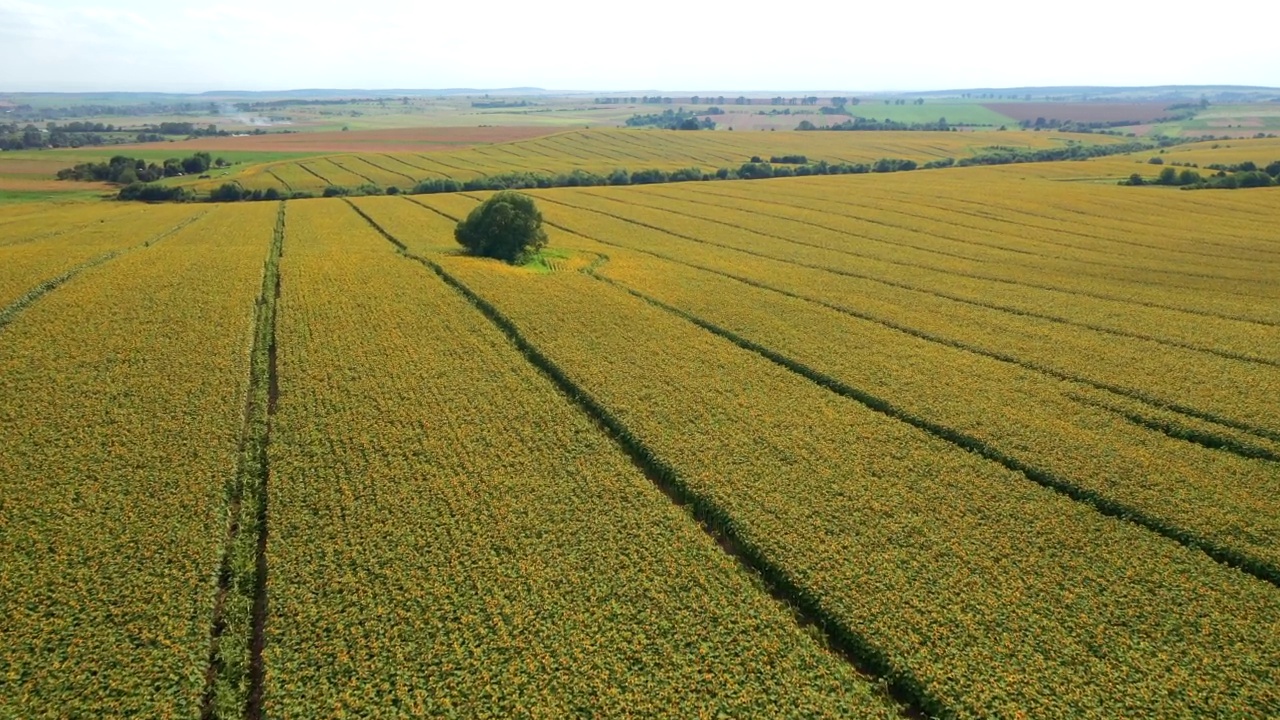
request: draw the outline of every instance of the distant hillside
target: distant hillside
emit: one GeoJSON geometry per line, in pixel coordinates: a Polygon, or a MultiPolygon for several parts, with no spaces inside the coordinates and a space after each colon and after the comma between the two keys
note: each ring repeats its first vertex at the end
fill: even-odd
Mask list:
{"type": "Polygon", "coordinates": [[[517,87],[494,89],[469,88],[417,89],[302,89],[275,91],[210,91],[201,93],[196,97],[225,99],[232,98],[316,99],[321,98],[369,97],[401,97],[479,95],[541,95],[550,92],[544,89],[533,87],[517,87]]]}
{"type": "Polygon", "coordinates": [[[1127,87],[1081,86],[992,88],[977,88],[927,91],[900,94],[919,97],[1024,98],[1029,94],[1034,101],[1050,100],[1079,102],[1084,101],[1095,102],[1116,101],[1131,102],[1137,100],[1161,101],[1196,100],[1203,98],[1218,102],[1245,100],[1262,101],[1280,98],[1280,88],[1259,86],[1209,85],[1168,85],[1164,86],[1137,86],[1127,87]]]}

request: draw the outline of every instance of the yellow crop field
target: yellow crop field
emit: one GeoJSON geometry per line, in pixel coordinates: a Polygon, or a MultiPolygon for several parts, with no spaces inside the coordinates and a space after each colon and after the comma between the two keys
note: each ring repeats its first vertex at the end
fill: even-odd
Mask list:
{"type": "MultiPolygon", "coordinates": [[[[205,687],[218,560],[226,530],[225,487],[233,473],[243,409],[250,324],[275,208],[262,205],[218,209],[153,246],[133,251],[78,275],[0,329],[0,497],[1,614],[0,715],[7,717],[68,716],[190,716],[198,714],[205,687]]],[[[152,233],[176,221],[171,217],[153,217],[152,233]]]]}
{"type": "Polygon", "coordinates": [[[114,213],[95,213],[95,219],[59,227],[45,222],[41,231],[25,233],[15,232],[10,241],[0,245],[0,312],[20,299],[35,286],[61,281],[65,275],[84,265],[104,261],[125,250],[159,240],[207,210],[199,207],[168,205],[141,208],[114,218],[114,213]]]}
{"type": "Polygon", "coordinates": [[[229,177],[196,182],[192,185],[203,193],[230,179],[251,190],[273,187],[283,191],[319,193],[329,186],[354,188],[364,184],[411,189],[418,181],[435,178],[467,179],[513,172],[530,172],[554,175],[577,169],[605,175],[621,167],[631,171],[650,169],[674,170],[693,166],[712,173],[720,167],[736,168],[756,156],[766,160],[773,156],[801,155],[813,161],[825,160],[830,163],[871,163],[883,158],[923,161],[967,157],[991,148],[1041,149],[1065,146],[1069,142],[1107,145],[1121,140],[1110,136],[1031,132],[786,132],[684,133],[668,131],[597,129],[564,132],[543,137],[475,147],[459,151],[428,153],[376,153],[340,155],[252,166],[229,177]]]}
{"type": "Polygon", "coordinates": [[[258,720],[265,717],[607,717],[1272,718],[1280,716],[1280,224],[1280,188],[1191,191],[1114,182],[1185,162],[1272,162],[1273,140],[1228,140],[1077,161],[821,174],[522,190],[541,212],[549,245],[517,265],[465,255],[454,231],[490,194],[443,183],[433,193],[304,199],[331,186],[410,189],[417,183],[516,173],[739,167],[754,156],[799,155],[836,164],[950,158],[1125,140],[1047,132],[684,132],[593,128],[444,152],[332,154],[232,167],[197,184],[284,192],[287,202],[22,204],[0,215],[0,646],[0,717],[126,715],[258,720]]]}
{"type": "MultiPolygon", "coordinates": [[[[1258,709],[1273,701],[1265,684],[1246,691],[1253,663],[1275,652],[1257,646],[1255,632],[1275,624],[1274,611],[1253,604],[1277,602],[1272,585],[1237,573],[1144,528],[1113,520],[1010,469],[853,399],[841,396],[626,290],[577,273],[542,276],[536,283],[469,258],[441,257],[443,268],[505,315],[531,344],[541,349],[580,389],[606,407],[694,493],[732,519],[734,533],[819,600],[829,622],[851,633],[865,633],[928,709],[965,715],[1056,714],[1065,707],[1094,708],[1101,716],[1149,712],[1170,696],[1157,677],[1184,688],[1177,665],[1243,661],[1243,665],[1195,676],[1195,699],[1174,701],[1155,714],[1234,703],[1258,709]],[[1219,608],[1199,649],[1161,629],[1171,617],[1200,618],[1210,605],[1219,608]],[[1120,653],[1085,663],[1087,645],[1100,639],[1111,648],[1179,647],[1177,662],[1158,659],[1159,653],[1120,653]],[[1147,664],[1126,694],[1114,693],[1114,673],[1147,664]],[[1070,616],[1062,614],[1063,572],[1073,576],[1070,616]],[[1159,583],[1164,601],[1136,589],[1159,583]],[[1054,640],[1042,644],[1049,626],[1054,640]],[[858,591],[868,581],[876,591],[858,591]]],[[[750,307],[750,297],[709,292],[698,295],[750,307]]],[[[551,221],[568,226],[574,215],[551,212],[551,221]]]]}
{"type": "MultiPolygon", "coordinates": [[[[268,625],[266,715],[360,714],[393,704],[414,715],[571,714],[576,706],[605,714],[770,715],[789,713],[891,717],[892,711],[870,685],[797,628],[782,608],[754,591],[747,576],[675,508],[484,319],[440,279],[400,255],[349,207],[331,201],[291,205],[281,266],[279,406],[271,448],[270,543],[273,621],[268,625]]],[[[421,215],[422,209],[400,202],[370,209],[393,220],[421,215]]]]}

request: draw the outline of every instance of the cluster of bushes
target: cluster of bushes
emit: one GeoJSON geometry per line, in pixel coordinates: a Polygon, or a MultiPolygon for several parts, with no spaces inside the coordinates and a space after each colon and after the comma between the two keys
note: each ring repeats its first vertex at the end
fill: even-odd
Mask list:
{"type": "Polygon", "coordinates": [[[1137,119],[1108,120],[1102,121],[1062,120],[1050,118],[1038,117],[1034,121],[1026,119],[1019,121],[1020,126],[1024,129],[1043,130],[1057,130],[1065,132],[1079,132],[1086,133],[1101,130],[1147,124],[1155,124],[1180,121],[1188,119],[1196,114],[1196,110],[1191,110],[1160,117],[1143,120],[1137,119]]]}
{"type": "Polygon", "coordinates": [[[191,189],[180,186],[167,186],[151,183],[133,182],[121,189],[117,196],[117,200],[151,202],[188,202],[196,199],[195,193],[191,189]]]}
{"type": "Polygon", "coordinates": [[[818,126],[807,120],[802,121],[795,129],[801,131],[951,131],[955,129],[943,116],[937,122],[915,123],[910,123],[886,119],[882,121],[863,117],[853,117],[843,122],[832,125],[818,126]]]}
{"type": "Polygon", "coordinates": [[[310,193],[296,192],[292,193],[282,192],[275,188],[247,190],[236,183],[225,183],[210,193],[209,200],[215,202],[260,201],[276,201],[286,199],[292,199],[308,197],[315,197],[310,193]]]}
{"type": "Polygon", "coordinates": [[[1138,172],[1118,184],[1128,186],[1158,185],[1180,187],[1184,189],[1242,189],[1274,186],[1280,183],[1280,161],[1276,161],[1261,169],[1253,162],[1246,162],[1228,166],[1219,164],[1210,165],[1206,168],[1217,170],[1216,174],[1204,178],[1198,171],[1186,168],[1180,171],[1173,167],[1165,167],[1155,179],[1145,179],[1138,172]]]}
{"type": "MultiPolygon", "coordinates": [[[[199,199],[192,189],[182,186],[169,186],[150,183],[135,182],[123,187],[117,195],[117,200],[151,202],[193,202],[199,199]]],[[[235,183],[225,183],[210,193],[206,200],[213,202],[264,201],[313,198],[313,193],[300,191],[283,192],[275,188],[248,190],[235,183]]]]}
{"type": "Polygon", "coordinates": [[[161,135],[187,136],[191,137],[214,136],[226,136],[231,134],[227,131],[220,130],[213,124],[201,126],[191,122],[162,122],[157,124],[146,125],[143,129],[148,132],[161,135]]]}
{"type": "Polygon", "coordinates": [[[189,157],[165,159],[161,165],[123,156],[114,156],[108,162],[86,163],[59,170],[56,175],[59,180],[96,181],[127,185],[135,183],[148,183],[169,177],[203,173],[212,167],[223,167],[229,164],[221,158],[214,161],[208,152],[198,152],[189,157]]]}
{"type": "Polygon", "coordinates": [[[699,168],[693,167],[668,171],[657,169],[649,169],[632,172],[620,168],[605,176],[579,169],[556,175],[533,172],[512,172],[460,181],[451,179],[432,179],[421,181],[410,190],[410,194],[431,194],[466,191],[540,189],[560,187],[586,187],[616,185],[635,185],[693,181],[701,181],[712,177],[699,168]]]}
{"type": "Polygon", "coordinates": [[[973,156],[955,160],[954,165],[958,167],[1077,160],[1136,152],[1151,149],[1150,144],[1139,142],[1118,143],[1109,145],[1088,145],[1072,142],[1062,147],[1036,149],[1016,148],[1000,146],[988,147],[973,156]]]}
{"type": "Polygon", "coordinates": [[[723,169],[717,172],[717,179],[758,179],[823,175],[833,175],[898,172],[916,170],[919,166],[916,161],[911,160],[883,158],[873,163],[830,163],[822,161],[800,165],[793,167],[786,165],[774,166],[770,163],[756,162],[746,163],[735,171],[730,170],[726,176],[719,174],[727,171],[723,169]]]}
{"type": "Polygon", "coordinates": [[[1215,163],[1206,165],[1206,168],[1221,172],[1256,172],[1260,170],[1273,178],[1280,178],[1280,161],[1274,161],[1263,168],[1259,168],[1257,164],[1251,161],[1246,161],[1241,163],[1228,165],[1215,163]]]}
{"type": "Polygon", "coordinates": [[[31,124],[20,126],[16,123],[0,124],[0,151],[15,151],[50,148],[72,148],[126,143],[132,141],[131,137],[120,134],[115,126],[78,121],[60,125],[50,122],[43,129],[31,124]]]}
{"type": "MultiPolygon", "coordinates": [[[[769,162],[775,164],[808,164],[808,158],[804,155],[794,154],[796,155],[771,156],[769,162]]],[[[758,157],[752,157],[752,162],[762,162],[758,157]]]]}
{"type": "Polygon", "coordinates": [[[714,130],[717,124],[708,116],[723,113],[717,108],[712,108],[701,114],[709,117],[699,118],[699,114],[681,108],[677,110],[667,109],[661,113],[645,114],[636,114],[625,121],[626,127],[655,127],[676,130],[714,130]]]}

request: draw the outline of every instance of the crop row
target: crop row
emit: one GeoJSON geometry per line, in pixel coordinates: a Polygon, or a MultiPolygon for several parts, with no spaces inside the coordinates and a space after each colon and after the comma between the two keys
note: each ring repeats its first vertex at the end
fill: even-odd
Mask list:
{"type": "MultiPolygon", "coordinates": [[[[291,204],[283,258],[278,334],[280,398],[269,451],[269,620],[267,624],[265,712],[271,716],[364,714],[388,710],[438,716],[620,714],[890,716],[894,708],[849,666],[796,626],[788,612],[755,587],[751,578],[657,488],[469,303],[421,265],[403,257],[358,214],[337,200],[291,204]]],[[[361,200],[377,213],[390,202],[408,217],[431,216],[404,200],[361,200]]]]}
{"type": "MultiPolygon", "coordinates": [[[[920,187],[867,188],[866,197],[854,201],[822,197],[822,188],[808,185],[780,188],[783,200],[810,207],[819,202],[822,212],[876,222],[885,226],[928,234],[944,246],[960,246],[971,252],[985,252],[990,259],[1036,268],[1047,264],[1060,271],[1112,278],[1122,276],[1131,281],[1202,290],[1222,290],[1228,280],[1238,285],[1233,290],[1267,291],[1269,274],[1263,267],[1276,261],[1262,252],[1240,258],[1218,257],[1162,237],[1162,233],[1152,230],[1139,234],[1131,228],[1123,233],[1124,241],[1099,236],[1099,231],[1092,231],[1092,220],[1105,211],[1079,216],[1072,221],[1063,220],[1056,228],[1034,227],[1003,218],[986,217],[996,212],[979,199],[984,185],[993,190],[1002,186],[1001,182],[983,183],[987,178],[973,178],[972,201],[962,210],[943,201],[922,202],[920,187]]],[[[1054,187],[1054,194],[1068,194],[1054,187]]],[[[1172,225],[1182,218],[1169,218],[1172,225]]]]}
{"type": "MultiPolygon", "coordinates": [[[[769,206],[747,197],[730,199],[708,190],[695,193],[648,189],[626,196],[625,203],[719,224],[747,237],[762,235],[795,244],[830,250],[858,259],[858,270],[863,276],[938,294],[957,301],[1099,330],[1108,333],[1151,340],[1237,358],[1254,358],[1263,362],[1280,363],[1280,352],[1270,346],[1280,347],[1280,330],[1241,319],[1212,317],[1164,307],[1155,307],[1105,297],[1117,272],[1087,281],[1077,272],[1073,281],[1076,287],[1055,288],[1049,284],[1028,283],[1028,276],[1044,271],[1040,268],[1028,272],[1022,263],[1006,260],[968,260],[927,253],[916,247],[928,247],[932,238],[926,233],[907,233],[887,242],[882,228],[866,229],[866,222],[856,222],[775,201],[769,206]]],[[[1173,298],[1208,294],[1204,290],[1173,292],[1173,298]]]]}
{"type": "MultiPolygon", "coordinates": [[[[519,171],[559,174],[579,169],[606,175],[616,168],[672,170],[694,166],[713,171],[720,167],[737,167],[754,156],[803,155],[813,160],[847,163],[868,163],[887,156],[923,161],[945,157],[965,157],[986,145],[997,144],[1031,148],[1049,147],[1069,136],[1041,133],[935,133],[911,132],[853,133],[683,133],[610,129],[592,129],[448,152],[420,154],[355,154],[277,163],[265,166],[270,174],[253,167],[233,177],[248,189],[303,191],[318,194],[329,184],[353,188],[366,183],[405,188],[420,180],[443,176],[460,180],[519,171]]],[[[204,192],[217,186],[224,180],[215,178],[196,185],[204,192]]],[[[1092,135],[1085,138],[1089,143],[1109,142],[1113,139],[1092,135]]]]}
{"type": "Polygon", "coordinates": [[[976,346],[1061,375],[1123,390],[1135,396],[1255,432],[1263,437],[1280,438],[1280,418],[1269,398],[1280,390],[1280,369],[1135,338],[1118,338],[1108,333],[958,301],[928,286],[945,287],[946,277],[912,277],[898,268],[867,271],[868,262],[833,250],[807,246],[768,236],[749,236],[740,230],[710,222],[614,202],[594,191],[544,196],[574,208],[586,208],[575,217],[592,216],[596,234],[639,229],[658,230],[643,235],[646,246],[657,237],[663,244],[683,248],[680,252],[705,252],[730,262],[764,262],[764,280],[783,269],[792,272],[815,269],[824,280],[812,291],[835,303],[883,303],[891,306],[888,316],[917,329],[976,346]],[[912,287],[883,283],[882,276],[913,279],[912,287]]]}
{"type": "Polygon", "coordinates": [[[32,203],[7,204],[4,214],[0,219],[0,248],[46,238],[64,236],[85,229],[91,225],[106,222],[132,214],[128,207],[96,204],[32,203]]]}
{"type": "MultiPolygon", "coordinates": [[[[872,203],[860,207],[821,198],[823,186],[806,181],[773,188],[767,196],[757,187],[731,187],[700,188],[695,200],[740,208],[747,203],[756,215],[820,216],[821,224],[849,234],[844,242],[865,240],[913,248],[923,254],[920,264],[927,266],[953,258],[971,261],[969,267],[948,268],[944,263],[936,268],[942,270],[958,270],[1019,285],[1094,294],[1106,299],[1176,309],[1185,304],[1187,311],[1211,316],[1213,307],[1198,308],[1204,296],[1224,302],[1234,302],[1228,314],[1244,316],[1265,311],[1250,307],[1246,296],[1242,297],[1238,279],[1216,279],[1204,273],[1205,257],[1183,254],[1165,264],[1176,272],[1157,273],[1147,268],[1129,269],[1022,251],[1021,235],[1047,235],[1041,228],[1005,229],[1004,248],[993,248],[973,240],[999,236],[981,232],[958,234],[950,228],[951,217],[943,211],[932,225],[916,223],[916,228],[902,227],[900,219],[872,203]]],[[[1264,257],[1248,257],[1230,260],[1250,275],[1252,283],[1263,282],[1262,292],[1267,292],[1265,264],[1274,260],[1264,257]]],[[[919,196],[919,189],[899,189],[899,200],[917,206],[941,203],[919,196]]],[[[1160,244],[1161,232],[1150,227],[1141,234],[1131,228],[1128,238],[1160,244]]],[[[1087,231],[1093,219],[1078,217],[1070,227],[1073,232],[1087,231]]],[[[974,189],[968,199],[970,208],[981,202],[981,189],[974,189]]],[[[1005,194],[1002,185],[994,180],[992,194],[1005,194]]],[[[1127,211],[1094,210],[1095,214],[1122,214],[1127,211]]],[[[1130,252],[1126,248],[1113,248],[1116,255],[1130,252]]],[[[1233,237],[1223,242],[1245,244],[1233,237]]],[[[1253,223],[1255,236],[1260,223],[1253,223]]]]}
{"type": "Polygon", "coordinates": [[[68,229],[67,233],[0,247],[0,311],[10,305],[38,284],[52,280],[82,265],[158,238],[202,212],[200,208],[170,205],[166,206],[149,206],[125,217],[68,229]]]}
{"type": "MultiPolygon", "coordinates": [[[[611,285],[572,272],[545,276],[496,271],[490,262],[441,256],[444,269],[505,314],[528,341],[553,360],[576,385],[606,408],[691,491],[721,509],[734,534],[796,582],[841,629],[860,636],[887,660],[889,674],[914,689],[925,711],[964,716],[1188,716],[1222,711],[1261,717],[1276,709],[1276,641],[1271,636],[1280,608],[1274,588],[1133,524],[1109,518],[966,451],[842,396],[611,285]]],[[[397,213],[373,213],[393,227],[397,213]]]]}
{"type": "Polygon", "coordinates": [[[205,686],[218,561],[226,529],[225,490],[234,473],[244,399],[250,325],[276,207],[261,205],[219,209],[164,241],[83,273],[24,311],[24,322],[7,327],[0,341],[0,524],[0,645],[0,717],[196,715],[205,686]]]}
{"type": "MultiPolygon", "coordinates": [[[[1280,579],[1280,556],[1270,539],[1280,533],[1275,491],[1280,443],[1182,416],[1121,396],[1008,361],[996,353],[977,353],[904,322],[901,311],[884,303],[875,287],[860,289],[828,280],[819,271],[781,267],[748,257],[741,260],[640,227],[563,206],[547,205],[548,218],[562,228],[579,229],[605,246],[580,237],[570,241],[612,258],[601,272],[637,290],[783,353],[818,372],[875,393],[917,417],[967,435],[1060,484],[1072,486],[1138,512],[1169,533],[1216,547],[1269,577],[1280,579]],[[1107,399],[1080,402],[1079,397],[1107,399]]],[[[467,208],[454,206],[450,212],[462,216],[467,208]]]]}

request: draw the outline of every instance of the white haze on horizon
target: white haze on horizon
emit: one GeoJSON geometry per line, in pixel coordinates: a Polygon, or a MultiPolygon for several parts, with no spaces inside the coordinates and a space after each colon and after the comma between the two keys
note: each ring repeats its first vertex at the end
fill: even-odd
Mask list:
{"type": "Polygon", "coordinates": [[[535,3],[494,0],[481,4],[388,0],[378,3],[283,0],[267,3],[138,0],[115,4],[77,0],[0,0],[0,92],[279,90],[303,88],[496,88],[533,86],[550,89],[592,91],[830,90],[869,91],[1068,85],[1280,85],[1280,54],[1266,31],[1280,21],[1280,3],[1246,0],[1184,13],[1176,6],[1082,0],[1074,3],[900,3],[812,2],[790,6],[655,1],[624,5],[562,0],[535,3]]]}

